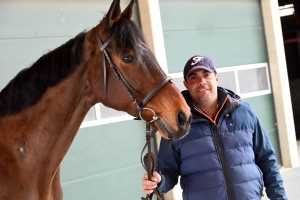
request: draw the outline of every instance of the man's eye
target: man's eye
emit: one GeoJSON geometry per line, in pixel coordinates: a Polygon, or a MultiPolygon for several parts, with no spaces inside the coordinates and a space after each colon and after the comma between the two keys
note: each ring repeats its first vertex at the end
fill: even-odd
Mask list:
{"type": "Polygon", "coordinates": [[[206,73],[205,72],[204,77],[210,77],[211,75],[211,73],[206,73]]]}
{"type": "Polygon", "coordinates": [[[131,56],[127,56],[123,58],[123,61],[126,63],[128,63],[133,61],[133,57],[131,56]]]}

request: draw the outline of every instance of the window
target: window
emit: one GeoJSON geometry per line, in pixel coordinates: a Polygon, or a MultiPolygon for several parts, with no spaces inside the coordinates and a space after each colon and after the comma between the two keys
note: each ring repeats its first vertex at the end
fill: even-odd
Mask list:
{"type": "Polygon", "coordinates": [[[131,120],[134,118],[133,117],[126,113],[121,111],[119,111],[106,107],[100,103],[98,103],[89,110],[83,122],[80,127],[81,128],[95,126],[103,124],[106,124],[121,121],[127,120],[131,120]]]}
{"type": "Polygon", "coordinates": [[[247,98],[271,93],[270,81],[269,76],[268,67],[267,63],[261,63],[257,64],[238,66],[221,68],[217,68],[220,78],[219,86],[227,88],[233,91],[243,98],[247,98]]]}

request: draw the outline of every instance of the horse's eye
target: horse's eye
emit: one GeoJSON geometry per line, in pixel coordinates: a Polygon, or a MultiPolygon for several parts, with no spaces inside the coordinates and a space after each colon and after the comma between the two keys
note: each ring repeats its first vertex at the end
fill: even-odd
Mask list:
{"type": "Polygon", "coordinates": [[[123,61],[126,63],[128,63],[133,61],[133,57],[131,56],[127,56],[123,58],[123,61]]]}

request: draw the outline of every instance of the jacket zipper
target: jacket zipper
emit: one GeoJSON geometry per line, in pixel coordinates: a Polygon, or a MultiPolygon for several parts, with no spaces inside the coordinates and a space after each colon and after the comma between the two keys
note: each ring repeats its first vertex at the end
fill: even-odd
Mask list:
{"type": "Polygon", "coordinates": [[[213,136],[215,139],[217,150],[219,153],[219,155],[223,171],[225,180],[225,182],[227,193],[228,200],[234,200],[234,194],[232,184],[231,182],[230,171],[228,164],[226,160],[225,151],[222,140],[218,131],[217,126],[217,125],[211,122],[208,123],[210,123],[212,128],[213,136]]]}
{"type": "MultiPolygon", "coordinates": [[[[210,120],[208,120],[212,129],[212,134],[215,140],[216,147],[219,154],[219,157],[221,162],[222,168],[224,175],[225,183],[227,194],[227,200],[235,200],[234,195],[234,191],[232,186],[232,182],[230,174],[230,169],[226,160],[225,150],[224,147],[223,142],[219,133],[217,123],[216,125],[216,121],[221,110],[225,104],[229,96],[227,95],[224,101],[216,115],[214,120],[212,120],[209,116],[205,115],[207,114],[200,109],[199,108],[198,110],[196,106],[193,108],[201,114],[207,117],[210,120]]],[[[228,113],[233,110],[235,109],[232,109],[229,111],[226,112],[228,113]]],[[[220,122],[221,118],[219,121],[220,122]]]]}

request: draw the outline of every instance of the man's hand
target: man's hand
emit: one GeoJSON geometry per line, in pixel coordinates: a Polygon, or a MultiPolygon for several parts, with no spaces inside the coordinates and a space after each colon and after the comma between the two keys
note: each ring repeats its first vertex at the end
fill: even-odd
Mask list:
{"type": "Polygon", "coordinates": [[[142,184],[144,191],[145,194],[151,194],[153,191],[157,186],[157,184],[161,182],[161,178],[160,174],[155,171],[154,170],[152,177],[151,176],[151,180],[152,181],[148,180],[148,174],[146,173],[143,175],[142,184]]]}

